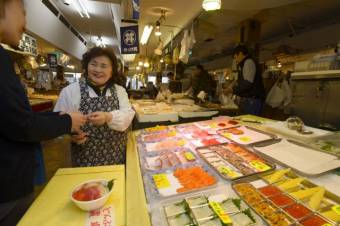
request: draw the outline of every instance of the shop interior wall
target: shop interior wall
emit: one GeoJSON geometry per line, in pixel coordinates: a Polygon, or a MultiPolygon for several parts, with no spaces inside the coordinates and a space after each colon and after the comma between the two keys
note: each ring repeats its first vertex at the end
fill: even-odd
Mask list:
{"type": "Polygon", "coordinates": [[[37,35],[63,50],[67,53],[79,59],[81,59],[83,53],[85,53],[87,49],[85,45],[50,11],[40,0],[36,0],[32,1],[29,1],[29,4],[26,4],[27,25],[27,29],[31,32],[37,35]]]}

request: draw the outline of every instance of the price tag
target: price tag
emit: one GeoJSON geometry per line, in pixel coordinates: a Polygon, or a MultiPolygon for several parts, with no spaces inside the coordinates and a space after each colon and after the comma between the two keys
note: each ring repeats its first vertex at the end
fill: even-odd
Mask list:
{"type": "Polygon", "coordinates": [[[180,146],[184,146],[186,144],[186,140],[182,139],[178,141],[178,145],[180,146]]]}
{"type": "Polygon", "coordinates": [[[196,159],[194,155],[190,152],[186,152],[185,151],[184,156],[188,161],[192,161],[196,159]]]}
{"type": "Polygon", "coordinates": [[[321,225],[323,226],[333,226],[331,224],[327,223],[325,224],[321,225]]]}
{"type": "Polygon", "coordinates": [[[232,134],[230,133],[225,132],[221,134],[223,135],[223,136],[230,139],[232,138],[232,134]]]}
{"type": "Polygon", "coordinates": [[[247,137],[243,136],[245,137],[240,137],[239,140],[243,142],[250,142],[252,139],[249,137],[247,137]]]}
{"type": "Polygon", "coordinates": [[[154,176],[153,174],[153,179],[155,184],[158,189],[166,188],[170,187],[170,181],[168,179],[166,174],[155,174],[154,176]]]}
{"type": "Polygon", "coordinates": [[[340,215],[340,205],[334,205],[332,208],[333,211],[339,215],[340,215]]]}
{"type": "Polygon", "coordinates": [[[176,131],[172,131],[168,133],[168,136],[171,137],[176,136],[176,131]]]}
{"type": "Polygon", "coordinates": [[[262,171],[266,171],[271,169],[271,167],[266,164],[262,162],[257,160],[253,160],[252,162],[251,160],[249,164],[254,168],[262,172],[262,171]]]}
{"type": "Polygon", "coordinates": [[[218,169],[219,172],[228,176],[231,178],[235,178],[239,176],[236,172],[231,169],[224,166],[220,166],[218,169]]]}
{"type": "Polygon", "coordinates": [[[210,201],[209,204],[220,219],[224,224],[231,224],[232,222],[232,220],[227,213],[225,213],[223,209],[220,205],[219,203],[212,201],[210,201]]]}
{"type": "Polygon", "coordinates": [[[217,128],[218,127],[217,123],[213,123],[208,126],[211,128],[217,128]]]}

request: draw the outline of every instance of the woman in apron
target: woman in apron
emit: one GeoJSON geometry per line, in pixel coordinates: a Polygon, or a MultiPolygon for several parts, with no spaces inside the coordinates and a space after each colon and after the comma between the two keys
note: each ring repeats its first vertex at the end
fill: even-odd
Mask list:
{"type": "Polygon", "coordinates": [[[87,116],[88,122],[81,128],[82,132],[72,135],[71,154],[72,165],[75,167],[121,164],[125,164],[127,136],[126,131],[132,121],[134,114],[125,89],[117,84],[119,74],[117,70],[117,60],[113,52],[107,48],[94,47],[83,55],[82,63],[84,72],[84,77],[77,82],[70,85],[63,89],[57,102],[54,110],[66,112],[77,110],[87,116]]]}

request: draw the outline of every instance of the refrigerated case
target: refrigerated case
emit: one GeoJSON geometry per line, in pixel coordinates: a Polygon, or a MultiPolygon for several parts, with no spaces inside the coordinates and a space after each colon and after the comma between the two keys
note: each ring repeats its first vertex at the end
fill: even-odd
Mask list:
{"type": "Polygon", "coordinates": [[[318,127],[340,130],[340,113],[339,109],[340,91],[340,70],[331,70],[327,71],[300,72],[293,73],[291,82],[293,94],[293,99],[290,108],[290,114],[301,117],[306,124],[311,126],[318,127]]]}

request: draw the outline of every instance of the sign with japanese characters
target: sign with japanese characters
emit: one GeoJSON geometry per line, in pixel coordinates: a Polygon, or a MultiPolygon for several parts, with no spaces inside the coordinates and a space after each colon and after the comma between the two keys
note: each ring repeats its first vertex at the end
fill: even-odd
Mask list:
{"type": "Polygon", "coordinates": [[[25,33],[22,35],[22,39],[20,41],[19,45],[19,49],[24,52],[29,53],[33,55],[37,55],[37,40],[33,37],[25,33]]]}
{"type": "Polygon", "coordinates": [[[112,205],[107,205],[102,208],[88,212],[86,221],[85,226],[114,226],[115,224],[114,209],[112,205]]]}
{"type": "Polygon", "coordinates": [[[139,20],[140,16],[140,0],[134,0],[132,1],[133,5],[133,11],[132,18],[135,20],[139,20]]]}
{"type": "Polygon", "coordinates": [[[121,53],[124,54],[134,54],[139,53],[139,40],[138,29],[138,25],[134,25],[134,26],[121,27],[120,29],[121,39],[121,53]]]}

